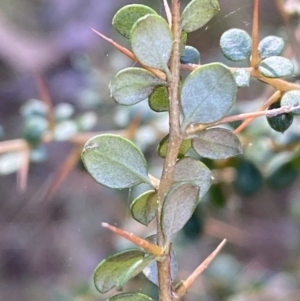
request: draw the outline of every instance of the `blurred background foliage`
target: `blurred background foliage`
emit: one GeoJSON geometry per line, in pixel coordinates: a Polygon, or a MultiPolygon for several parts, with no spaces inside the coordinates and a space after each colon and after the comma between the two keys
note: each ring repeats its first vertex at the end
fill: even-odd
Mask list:
{"type": "MultiPolygon", "coordinates": [[[[99,295],[92,284],[93,270],[102,259],[129,244],[101,228],[101,222],[108,222],[145,237],[154,232],[154,224],[147,228],[132,220],[129,213],[129,202],[142,191],[143,187],[117,192],[97,185],[83,169],[78,156],[83,144],[94,132],[117,131],[132,138],[141,147],[149,162],[151,173],[159,177],[163,160],[156,155],[157,142],[167,133],[167,116],[163,113],[152,113],[145,102],[133,107],[118,107],[108,95],[108,83],[117,71],[134,64],[93,33],[90,28],[95,28],[125,46],[129,43],[117,35],[110,25],[112,17],[120,7],[133,1],[117,0],[111,1],[97,0],[47,1],[37,0],[17,1],[0,0],[0,175],[0,300],[86,301],[106,299],[115,293],[99,295]],[[25,138],[32,145],[29,154],[21,142],[18,138],[25,138]],[[30,163],[27,180],[27,160],[29,155],[30,163]]],[[[183,279],[210,253],[222,238],[228,238],[228,244],[191,290],[185,300],[300,300],[300,208],[299,173],[300,165],[299,142],[299,119],[295,118],[292,126],[283,134],[272,131],[265,118],[261,116],[239,135],[245,149],[242,157],[221,161],[203,160],[214,172],[214,184],[174,243],[179,262],[178,280],[183,279]]],[[[251,32],[253,0],[220,0],[221,11],[206,27],[190,35],[187,43],[197,48],[201,54],[201,63],[220,61],[233,66],[222,55],[218,45],[220,36],[225,30],[235,27],[251,32]]],[[[285,55],[293,60],[297,72],[291,81],[299,83],[300,23],[300,0],[262,0],[260,10],[260,36],[275,35],[283,37],[286,42],[285,55]]],[[[255,111],[272,93],[272,89],[256,81],[252,81],[250,87],[240,89],[235,113],[255,111]]],[[[139,275],[125,287],[125,291],[140,290],[156,297],[156,289],[139,275]]],[[[164,14],[161,0],[133,2],[147,4],[164,14]]]]}

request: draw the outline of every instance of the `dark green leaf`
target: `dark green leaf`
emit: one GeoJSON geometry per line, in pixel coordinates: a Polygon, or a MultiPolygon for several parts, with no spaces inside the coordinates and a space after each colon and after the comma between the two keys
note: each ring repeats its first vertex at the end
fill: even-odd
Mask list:
{"type": "Polygon", "coordinates": [[[198,68],[189,75],[184,82],[181,92],[181,102],[184,118],[182,127],[184,128],[191,123],[195,123],[208,124],[219,120],[224,117],[233,105],[236,97],[237,86],[230,70],[223,65],[218,63],[213,63],[198,68]]]}
{"type": "Polygon", "coordinates": [[[237,165],[236,175],[235,179],[233,183],[235,189],[237,193],[243,196],[251,196],[258,192],[262,186],[262,176],[259,170],[251,161],[245,160],[241,160],[238,166],[237,165]]]}
{"type": "Polygon", "coordinates": [[[278,78],[282,77],[291,76],[294,72],[294,68],[293,64],[289,59],[279,56],[273,56],[265,59],[261,61],[261,62],[258,69],[264,76],[272,78],[278,78]]]}
{"type": "MultiPolygon", "coordinates": [[[[156,261],[152,261],[143,271],[143,273],[147,278],[147,279],[157,286],[159,286],[158,276],[157,263],[156,261]]],[[[170,257],[170,264],[171,276],[172,280],[174,280],[176,276],[178,269],[178,264],[175,252],[173,248],[171,248],[170,257]]],[[[147,238],[146,239],[146,240],[152,243],[157,244],[157,239],[156,235],[153,235],[147,238]]]]}
{"type": "Polygon", "coordinates": [[[277,56],[281,54],[283,50],[284,46],[284,42],[282,38],[275,36],[268,36],[261,40],[258,46],[258,49],[261,60],[262,59],[272,56],[277,56]]]}
{"type": "Polygon", "coordinates": [[[32,117],[28,117],[25,121],[23,132],[24,137],[28,142],[32,144],[36,144],[40,142],[43,136],[48,129],[48,122],[46,118],[41,116],[36,115],[32,115],[32,117]]]}
{"type": "Polygon", "coordinates": [[[203,163],[198,160],[194,159],[190,157],[185,157],[177,162],[175,166],[174,177],[174,184],[183,183],[192,183],[200,188],[200,200],[204,196],[209,189],[211,185],[211,172],[203,163]]]}
{"type": "Polygon", "coordinates": [[[131,42],[132,50],[138,61],[147,66],[154,68],[163,70],[168,72],[168,62],[171,54],[173,43],[173,38],[172,33],[167,22],[161,17],[157,15],[146,15],[138,20],[134,25],[131,32],[130,38],[131,42]]]}
{"type": "MultiPolygon", "coordinates": [[[[269,124],[271,128],[278,132],[284,133],[282,132],[284,132],[290,127],[293,122],[293,115],[290,113],[284,113],[271,117],[267,117],[268,124],[269,124]]],[[[270,110],[280,108],[280,104],[281,103],[277,102],[273,104],[267,109],[270,110]]]]}
{"type": "Polygon", "coordinates": [[[167,84],[153,75],[153,74],[146,70],[141,68],[126,68],[117,73],[115,77],[111,82],[109,86],[111,96],[114,100],[120,104],[125,105],[133,105],[141,101],[146,99],[156,86],[161,85],[167,84]]]}
{"type": "Polygon", "coordinates": [[[221,36],[220,42],[220,46],[223,53],[225,57],[232,61],[243,61],[249,59],[251,55],[252,45],[252,40],[248,33],[246,31],[239,29],[231,29],[227,31],[221,36]]]}
{"type": "Polygon", "coordinates": [[[217,0],[192,0],[186,7],[183,12],[181,18],[181,26],[183,30],[187,32],[191,32],[196,30],[202,27],[211,20],[216,13],[220,10],[219,4],[217,0]]]}
{"type": "Polygon", "coordinates": [[[153,91],[150,95],[148,99],[149,106],[153,111],[160,112],[168,111],[169,107],[168,91],[166,86],[157,86],[159,87],[155,87],[153,91]]]}
{"type": "Polygon", "coordinates": [[[158,206],[157,201],[157,196],[155,191],[153,189],[142,194],[138,197],[134,199],[130,206],[131,213],[134,219],[143,224],[147,226],[154,218],[156,216],[157,206],[158,206]]]}
{"type": "Polygon", "coordinates": [[[183,227],[192,215],[197,205],[199,197],[199,187],[191,183],[182,183],[175,186],[170,190],[165,199],[163,205],[161,220],[162,230],[164,234],[165,239],[169,242],[171,241],[171,236],[183,228],[183,227]]]}
{"type": "Polygon", "coordinates": [[[97,289],[102,293],[106,293],[114,287],[120,285],[127,277],[126,281],[135,276],[143,270],[138,268],[139,264],[143,265],[146,260],[149,263],[150,258],[154,260],[153,257],[147,254],[142,251],[134,249],[129,249],[124,251],[117,253],[100,262],[100,263],[95,270],[94,275],[94,282],[97,289]],[[128,273],[129,269],[131,271],[130,276],[128,273]],[[136,269],[131,270],[133,266],[136,269]]]}
{"type": "Polygon", "coordinates": [[[147,163],[141,151],[129,140],[117,135],[107,134],[92,137],[85,145],[82,154],[82,160],[87,170],[95,180],[97,182],[108,187],[121,189],[131,187],[143,183],[147,183],[151,184],[147,174],[147,163]]]}
{"type": "Polygon", "coordinates": [[[147,6],[138,4],[131,4],[123,7],[117,12],[113,18],[112,23],[112,24],[119,33],[125,37],[128,38],[130,37],[130,33],[135,22],[140,18],[148,14],[157,14],[153,9],[147,6]]]}
{"type": "Polygon", "coordinates": [[[236,156],[242,153],[242,147],[238,137],[228,130],[223,128],[213,128],[206,130],[202,131],[193,136],[192,145],[194,149],[200,156],[211,159],[225,159],[236,156]]]}
{"type": "Polygon", "coordinates": [[[181,57],[180,58],[180,62],[183,64],[199,64],[200,62],[200,55],[199,51],[195,48],[191,46],[185,46],[184,51],[181,57]]]}
{"type": "MultiPolygon", "coordinates": [[[[165,158],[167,153],[167,148],[169,136],[169,134],[162,139],[158,146],[157,153],[158,151],[158,155],[162,158],[165,158]]],[[[183,141],[180,147],[178,155],[178,158],[182,158],[188,152],[192,146],[191,140],[189,139],[183,141]]]]}
{"type": "Polygon", "coordinates": [[[153,299],[146,295],[139,293],[125,293],[117,295],[116,295],[108,299],[107,301],[154,301],[153,299]]]}
{"type": "MultiPolygon", "coordinates": [[[[282,96],[281,101],[281,106],[290,106],[288,107],[300,106],[300,90],[292,90],[287,92],[282,96]]],[[[297,109],[290,113],[296,115],[300,115],[300,109],[297,109]]]]}

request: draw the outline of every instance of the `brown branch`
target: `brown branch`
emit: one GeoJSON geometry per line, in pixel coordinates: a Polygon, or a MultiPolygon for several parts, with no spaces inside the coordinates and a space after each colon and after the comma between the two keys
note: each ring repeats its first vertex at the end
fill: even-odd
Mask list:
{"type": "Polygon", "coordinates": [[[257,69],[260,60],[258,51],[259,35],[259,20],[258,16],[259,12],[259,0],[254,0],[253,16],[252,33],[252,48],[251,67],[254,67],[252,68],[257,69]]]}

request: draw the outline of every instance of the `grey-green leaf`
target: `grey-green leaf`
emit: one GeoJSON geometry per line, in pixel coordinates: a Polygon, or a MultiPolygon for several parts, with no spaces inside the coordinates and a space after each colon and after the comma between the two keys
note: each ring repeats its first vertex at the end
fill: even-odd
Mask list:
{"type": "Polygon", "coordinates": [[[108,299],[107,301],[154,301],[153,299],[146,295],[139,293],[125,293],[117,295],[116,295],[108,299]]]}
{"type": "Polygon", "coordinates": [[[175,166],[174,175],[174,184],[183,183],[192,183],[200,188],[200,192],[199,199],[201,200],[203,196],[207,193],[211,185],[211,172],[207,166],[200,161],[190,157],[185,157],[177,162],[175,166]]]}
{"type": "Polygon", "coordinates": [[[198,50],[194,47],[187,45],[186,45],[184,49],[184,51],[180,59],[181,64],[200,64],[200,54],[198,50]]]}
{"type": "MultiPolygon", "coordinates": [[[[293,107],[300,106],[300,90],[293,90],[286,92],[281,99],[281,106],[288,106],[293,107]]],[[[296,115],[300,115],[300,109],[297,109],[291,112],[291,113],[296,115]]]]}
{"type": "Polygon", "coordinates": [[[151,183],[147,173],[147,163],[141,151],[129,140],[118,135],[104,134],[92,138],[86,143],[82,152],[82,160],[87,170],[94,179],[97,182],[107,187],[120,189],[127,188],[143,183],[151,183]]]}
{"type": "Polygon", "coordinates": [[[130,38],[132,50],[138,61],[147,66],[165,71],[168,70],[168,62],[171,54],[173,42],[173,38],[172,33],[167,22],[161,17],[157,15],[146,15],[138,20],[134,25],[131,32],[130,38]]]}
{"type": "Polygon", "coordinates": [[[280,56],[273,56],[265,59],[261,61],[261,62],[258,69],[264,76],[272,78],[276,78],[285,77],[293,75],[294,71],[294,67],[292,62],[288,59],[280,56]]]}
{"type": "Polygon", "coordinates": [[[258,49],[261,60],[271,56],[277,56],[281,54],[283,50],[284,46],[284,42],[282,38],[275,36],[268,36],[261,40],[258,46],[258,49]]]}
{"type": "Polygon", "coordinates": [[[144,69],[140,68],[132,68],[134,67],[121,70],[110,83],[109,87],[111,96],[114,100],[120,104],[125,105],[133,105],[147,98],[151,93],[156,86],[167,84],[162,80],[161,80],[156,77],[150,72],[144,69]]]}
{"type": "Polygon", "coordinates": [[[192,0],[186,7],[183,12],[181,18],[181,26],[183,30],[187,32],[191,32],[196,30],[202,27],[211,20],[216,13],[220,10],[219,4],[217,0],[192,0]]]}
{"type": "Polygon", "coordinates": [[[168,111],[169,106],[168,91],[166,86],[157,86],[159,87],[155,87],[153,91],[149,96],[148,101],[149,106],[153,111],[160,112],[168,111]]]}
{"type": "Polygon", "coordinates": [[[170,242],[172,235],[181,230],[186,223],[192,215],[197,205],[199,197],[199,187],[194,185],[193,183],[182,183],[175,186],[170,190],[165,199],[163,205],[161,220],[162,229],[165,238],[167,242],[170,242]]]}
{"type": "MultiPolygon", "coordinates": [[[[120,282],[132,267],[146,260],[149,260],[150,257],[151,256],[140,250],[134,249],[129,249],[124,251],[117,253],[103,260],[96,268],[94,274],[94,282],[97,289],[99,291],[102,293],[106,293],[114,287],[120,282]]],[[[132,278],[142,271],[135,270],[135,272],[129,276],[132,278]]]]}
{"type": "Polygon", "coordinates": [[[156,216],[157,206],[158,206],[157,201],[157,196],[155,191],[153,189],[142,194],[132,201],[131,205],[130,206],[131,213],[134,219],[143,224],[147,226],[154,218],[156,216]]]}
{"type": "Polygon", "coordinates": [[[140,18],[148,14],[158,14],[153,9],[147,6],[138,4],[131,4],[123,7],[119,10],[117,12],[113,18],[112,23],[112,24],[119,33],[125,37],[129,39],[130,35],[130,33],[135,22],[140,18]]]}
{"type": "Polygon", "coordinates": [[[184,128],[191,123],[195,123],[208,124],[219,120],[224,117],[233,105],[236,97],[237,87],[233,76],[230,70],[220,63],[214,63],[199,67],[188,76],[184,82],[181,92],[181,102],[184,118],[182,127],[184,128]]]}
{"type": "Polygon", "coordinates": [[[224,32],[220,39],[220,45],[222,52],[226,58],[227,58],[232,61],[243,61],[249,59],[251,55],[252,45],[252,40],[248,33],[246,31],[239,29],[231,29],[225,32],[224,32]]]}
{"type": "Polygon", "coordinates": [[[238,137],[228,130],[223,128],[213,128],[206,130],[202,131],[193,136],[192,145],[194,149],[200,156],[211,159],[225,159],[236,156],[242,153],[242,147],[238,137]]]}
{"type": "Polygon", "coordinates": [[[237,69],[233,71],[232,72],[232,73],[234,77],[236,83],[239,88],[244,87],[249,87],[250,83],[251,75],[250,77],[250,72],[246,69],[237,69]]]}
{"type": "MultiPolygon", "coordinates": [[[[147,279],[157,286],[159,286],[158,276],[157,263],[153,261],[143,270],[143,274],[145,275],[147,279]]],[[[176,276],[178,269],[178,262],[176,256],[176,254],[173,248],[171,248],[170,257],[170,264],[171,276],[172,280],[174,280],[176,276]]],[[[153,235],[147,238],[146,239],[146,240],[152,243],[157,244],[157,239],[156,235],[153,235]]]]}

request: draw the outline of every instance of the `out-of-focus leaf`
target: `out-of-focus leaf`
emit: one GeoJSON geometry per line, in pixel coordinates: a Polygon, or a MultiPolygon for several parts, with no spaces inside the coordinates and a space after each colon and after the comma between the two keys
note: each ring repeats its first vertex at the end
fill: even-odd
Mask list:
{"type": "Polygon", "coordinates": [[[117,135],[107,134],[92,137],[85,145],[82,154],[82,159],[87,170],[89,172],[96,182],[108,187],[121,189],[131,187],[143,183],[151,183],[147,173],[147,163],[141,151],[129,140],[117,135]]]}
{"type": "Polygon", "coordinates": [[[107,301],[154,301],[153,299],[146,295],[139,293],[125,293],[117,295],[116,295],[108,299],[107,301]]]}
{"type": "Polygon", "coordinates": [[[34,144],[38,144],[41,140],[43,136],[46,132],[48,129],[49,124],[48,123],[47,119],[45,117],[37,116],[33,116],[31,117],[26,119],[25,122],[23,132],[24,137],[29,143],[34,144]]]}

